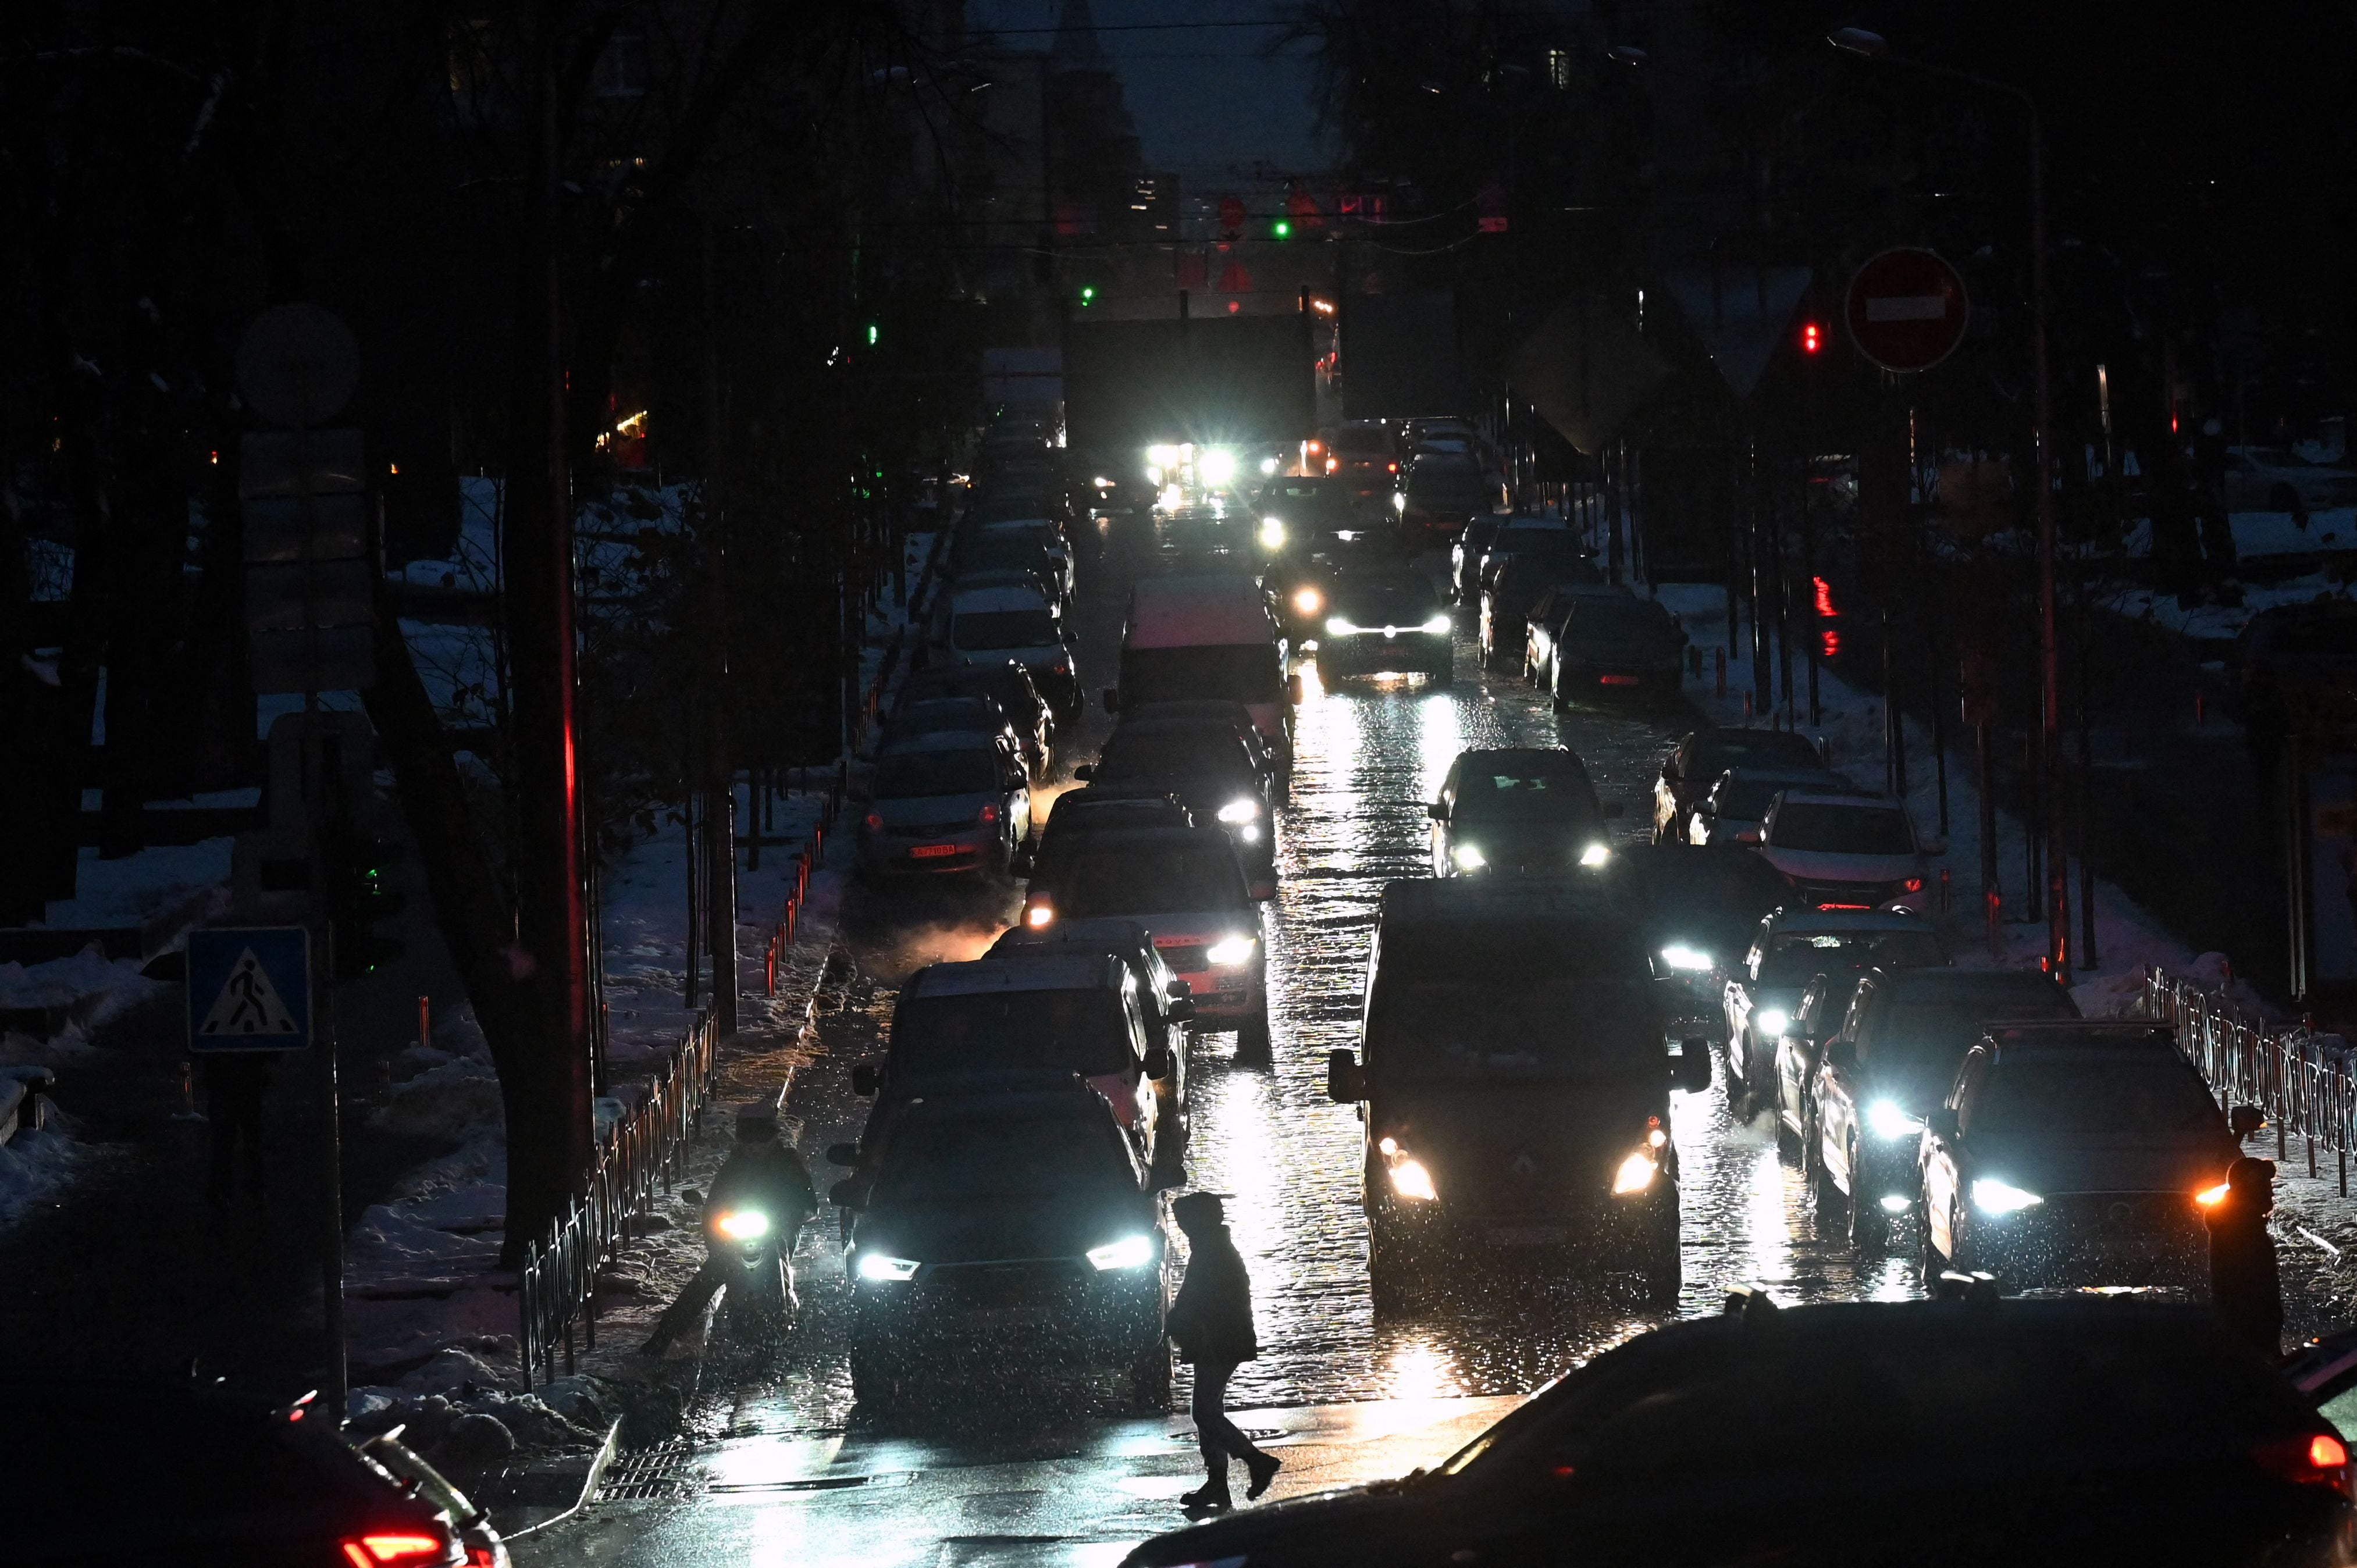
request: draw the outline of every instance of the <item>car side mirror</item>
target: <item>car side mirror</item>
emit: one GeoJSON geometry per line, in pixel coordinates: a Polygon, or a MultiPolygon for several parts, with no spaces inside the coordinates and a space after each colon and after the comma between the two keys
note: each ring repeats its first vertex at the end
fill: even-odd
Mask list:
{"type": "Polygon", "coordinates": [[[835,1182],[829,1190],[828,1197],[831,1203],[840,1208],[856,1208],[862,1206],[858,1181],[853,1177],[847,1177],[835,1182]]]}
{"type": "Polygon", "coordinates": [[[1144,1071],[1147,1078],[1157,1079],[1168,1078],[1174,1070],[1174,1063],[1171,1051],[1166,1047],[1158,1047],[1148,1050],[1144,1059],[1144,1071]]]}
{"type": "Polygon", "coordinates": [[[2250,1103],[2232,1107],[2228,1118],[2230,1131],[2238,1141],[2248,1138],[2263,1130],[2266,1123],[2266,1115],[2263,1108],[2250,1103]]]}
{"type": "Polygon", "coordinates": [[[1437,801],[1427,803],[1426,814],[1429,819],[1436,822],[1447,822],[1448,818],[1448,809],[1444,803],[1437,801]]]}
{"type": "Polygon", "coordinates": [[[1708,1040],[1699,1037],[1684,1039],[1673,1070],[1673,1086],[1687,1094],[1707,1093],[1712,1084],[1712,1067],[1708,1040]]]}
{"type": "Polygon", "coordinates": [[[860,1163],[860,1150],[857,1143],[839,1142],[828,1144],[824,1152],[824,1156],[828,1164],[847,1168],[856,1167],[860,1163]]]}
{"type": "Polygon", "coordinates": [[[1287,679],[1287,690],[1290,702],[1297,706],[1306,700],[1306,686],[1301,675],[1296,672],[1287,679]]]}
{"type": "Polygon", "coordinates": [[[1619,800],[1601,801],[1601,814],[1608,819],[1618,819],[1626,816],[1626,801],[1619,800]]]}
{"type": "Polygon", "coordinates": [[[1927,1117],[1927,1126],[1932,1134],[1944,1140],[1953,1140],[1960,1135],[1960,1118],[1953,1108],[1943,1105],[1931,1111],[1927,1117]]]}
{"type": "Polygon", "coordinates": [[[1177,997],[1167,1003],[1165,1008],[1165,1017],[1172,1023],[1183,1023],[1192,1021],[1197,1015],[1196,1004],[1190,997],[1177,997]]]}
{"type": "Polygon", "coordinates": [[[1087,782],[1094,779],[1097,770],[1095,763],[1081,764],[1074,770],[1074,776],[1077,780],[1087,782]]]}
{"type": "Polygon", "coordinates": [[[1366,1099],[1364,1072],[1352,1050],[1337,1048],[1329,1053],[1328,1090],[1330,1099],[1337,1103],[1357,1103],[1366,1099]]]}
{"type": "Polygon", "coordinates": [[[1855,1042],[1845,1038],[1836,1038],[1829,1043],[1825,1050],[1825,1059],[1829,1065],[1838,1069],[1847,1070],[1856,1069],[1857,1059],[1855,1042]]]}
{"type": "Polygon", "coordinates": [[[1119,690],[1115,687],[1103,688],[1101,695],[1103,707],[1108,714],[1117,715],[1120,710],[1119,690]]]}
{"type": "Polygon", "coordinates": [[[852,1086],[855,1093],[863,1097],[877,1094],[880,1085],[881,1075],[877,1064],[864,1062],[853,1065],[851,1075],[852,1086]]]}

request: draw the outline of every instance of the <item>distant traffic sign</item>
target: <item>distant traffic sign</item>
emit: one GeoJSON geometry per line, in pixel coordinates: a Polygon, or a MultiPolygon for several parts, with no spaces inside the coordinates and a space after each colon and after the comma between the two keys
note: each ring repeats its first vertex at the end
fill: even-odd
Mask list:
{"type": "Polygon", "coordinates": [[[1877,364],[1896,372],[1927,370],[1947,357],[1963,340],[1968,318],[1968,303],[1963,279],[1950,264],[1930,250],[1895,247],[1872,258],[1858,270],[1848,292],[1845,311],[1851,337],[1862,354],[1877,364]]]}
{"type": "Polygon", "coordinates": [[[211,1053],[266,1050],[304,1050],[313,1043],[308,936],[303,928],[198,929],[190,932],[186,960],[188,1043],[191,1052],[211,1053]]]}

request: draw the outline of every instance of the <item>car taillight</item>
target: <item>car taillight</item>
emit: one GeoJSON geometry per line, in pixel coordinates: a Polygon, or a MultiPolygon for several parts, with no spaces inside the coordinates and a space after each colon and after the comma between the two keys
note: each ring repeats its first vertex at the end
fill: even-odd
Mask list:
{"type": "Polygon", "coordinates": [[[2345,1498],[2353,1496],[2348,1449],[2340,1436],[2320,1433],[2293,1436],[2263,1444],[2253,1451],[2253,1458],[2262,1469],[2288,1482],[2329,1487],[2345,1498]]]}
{"type": "Polygon", "coordinates": [[[871,831],[880,831],[885,825],[880,814],[870,812],[865,819],[865,826],[871,831]]]}
{"type": "Polygon", "coordinates": [[[1924,885],[1924,879],[1919,876],[1905,879],[1901,885],[1904,892],[1912,893],[1921,891],[1924,885]]]}
{"type": "Polygon", "coordinates": [[[467,1549],[466,1563],[468,1568],[495,1568],[499,1561],[497,1553],[490,1547],[480,1545],[469,1545],[467,1549]]]}
{"type": "Polygon", "coordinates": [[[998,807],[994,803],[986,803],[980,808],[977,821],[984,823],[995,822],[998,818],[998,807]]]}
{"type": "Polygon", "coordinates": [[[425,1564],[447,1562],[453,1554],[450,1541],[440,1536],[414,1531],[374,1532],[340,1541],[341,1552],[355,1568],[425,1568],[425,1564]]]}

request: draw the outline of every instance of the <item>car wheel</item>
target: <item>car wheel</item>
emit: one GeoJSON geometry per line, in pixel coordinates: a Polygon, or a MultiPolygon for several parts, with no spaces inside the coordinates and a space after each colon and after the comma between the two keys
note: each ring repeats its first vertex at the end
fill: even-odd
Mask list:
{"type": "Polygon", "coordinates": [[[1850,1152],[1853,1191],[1849,1210],[1849,1239],[1853,1251],[1862,1257],[1880,1257],[1888,1245],[1889,1231],[1889,1217],[1881,1208],[1878,1200],[1869,1200],[1857,1174],[1859,1168],[1857,1153],[1854,1144],[1850,1152]]]}
{"type": "Polygon", "coordinates": [[[1792,1127],[1779,1110],[1771,1111],[1777,1151],[1781,1162],[1785,1165],[1797,1166],[1805,1165],[1804,1133],[1792,1127]]]}
{"type": "Polygon", "coordinates": [[[1805,1140],[1804,1156],[1812,1185],[1813,1199],[1820,1216],[1830,1216],[1839,1211],[1846,1200],[1823,1158],[1822,1136],[1821,1133],[1805,1140]]]}
{"type": "Polygon", "coordinates": [[[1237,1031],[1236,1057],[1239,1061],[1263,1065],[1269,1063],[1273,1056],[1272,1036],[1265,1001],[1243,1020],[1237,1031]]]}

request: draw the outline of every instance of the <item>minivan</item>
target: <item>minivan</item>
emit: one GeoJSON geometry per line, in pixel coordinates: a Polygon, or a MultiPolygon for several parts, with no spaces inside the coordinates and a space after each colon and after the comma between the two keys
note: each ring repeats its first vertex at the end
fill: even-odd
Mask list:
{"type": "Polygon", "coordinates": [[[1133,590],[1121,645],[1117,684],[1103,693],[1107,712],[1118,714],[1135,705],[1211,698],[1241,703],[1288,775],[1292,755],[1292,689],[1287,684],[1287,648],[1264,588],[1249,576],[1181,575],[1141,580],[1133,590]]]}

